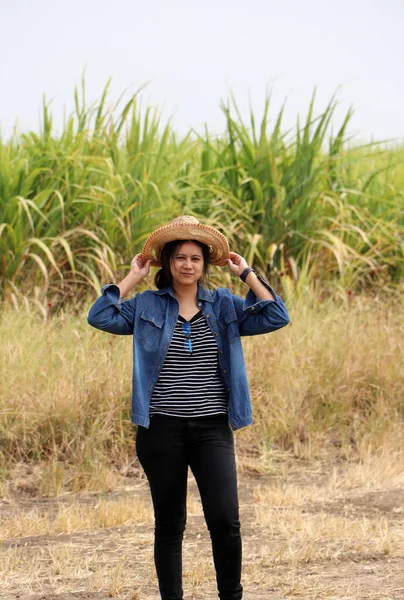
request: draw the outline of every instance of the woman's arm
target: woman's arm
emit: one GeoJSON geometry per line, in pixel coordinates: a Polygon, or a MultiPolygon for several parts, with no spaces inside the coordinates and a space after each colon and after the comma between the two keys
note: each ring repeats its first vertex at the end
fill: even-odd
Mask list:
{"type": "MultiPolygon", "coordinates": [[[[276,295],[270,286],[259,277],[252,271],[245,277],[245,282],[250,288],[245,299],[232,295],[233,303],[237,313],[241,335],[254,335],[271,332],[281,328],[289,323],[289,316],[286,308],[280,296],[276,295]]],[[[227,262],[231,272],[239,277],[248,266],[246,260],[241,256],[231,251],[230,258],[227,262]]]]}
{"type": "Polygon", "coordinates": [[[131,335],[133,332],[136,297],[122,303],[122,299],[149,273],[150,267],[150,261],[147,261],[144,266],[138,253],[132,261],[130,273],[118,284],[107,285],[102,290],[102,294],[96,301],[91,308],[88,315],[88,323],[95,328],[111,333],[119,335],[131,335]]]}
{"type": "Polygon", "coordinates": [[[263,284],[258,278],[255,272],[251,271],[246,277],[245,282],[259,299],[270,300],[275,300],[274,296],[263,284]]]}
{"type": "MultiPolygon", "coordinates": [[[[275,298],[271,292],[264,286],[252,270],[246,277],[245,282],[259,299],[275,300],[275,298]]],[[[233,273],[239,277],[248,266],[247,262],[242,256],[237,254],[233,252],[230,252],[230,259],[227,260],[227,263],[232,273],[233,273]]]]}
{"type": "Polygon", "coordinates": [[[143,265],[140,254],[137,254],[133,259],[131,263],[131,269],[128,275],[117,285],[120,291],[120,298],[124,298],[139,282],[147,276],[150,270],[150,260],[143,265]]]}

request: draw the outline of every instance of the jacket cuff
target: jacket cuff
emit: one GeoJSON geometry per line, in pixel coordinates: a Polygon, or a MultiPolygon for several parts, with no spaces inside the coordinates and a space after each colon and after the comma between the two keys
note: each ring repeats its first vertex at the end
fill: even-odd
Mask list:
{"type": "Polygon", "coordinates": [[[115,284],[106,284],[101,290],[102,295],[108,297],[113,305],[115,305],[119,310],[123,300],[120,297],[120,292],[119,287],[115,284]]]}

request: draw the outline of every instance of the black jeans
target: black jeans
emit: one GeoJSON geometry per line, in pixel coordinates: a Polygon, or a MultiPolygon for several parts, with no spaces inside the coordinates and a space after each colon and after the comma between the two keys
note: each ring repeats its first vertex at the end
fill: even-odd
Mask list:
{"type": "Polygon", "coordinates": [[[220,600],[238,600],[242,599],[241,572],[241,558],[242,550],[238,504],[237,483],[233,437],[226,415],[195,418],[179,418],[160,415],[153,415],[149,429],[138,427],[136,442],[137,455],[149,481],[155,514],[155,542],[154,551],[156,568],[162,600],[183,600],[182,577],[182,541],[186,523],[186,501],[188,465],[191,469],[199,489],[205,517],[211,538],[218,591],[220,600]]]}

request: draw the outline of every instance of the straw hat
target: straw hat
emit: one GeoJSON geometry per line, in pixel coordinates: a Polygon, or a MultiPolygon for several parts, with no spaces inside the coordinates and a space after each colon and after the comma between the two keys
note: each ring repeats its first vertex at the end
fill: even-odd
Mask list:
{"type": "Polygon", "coordinates": [[[141,253],[141,257],[144,263],[151,258],[151,266],[161,266],[159,259],[161,250],[166,243],[175,240],[195,240],[203,243],[207,245],[210,251],[210,264],[224,266],[229,256],[229,246],[226,237],[216,229],[210,226],[200,223],[194,216],[181,216],[174,219],[170,224],[160,227],[149,236],[144,245],[141,253]]]}

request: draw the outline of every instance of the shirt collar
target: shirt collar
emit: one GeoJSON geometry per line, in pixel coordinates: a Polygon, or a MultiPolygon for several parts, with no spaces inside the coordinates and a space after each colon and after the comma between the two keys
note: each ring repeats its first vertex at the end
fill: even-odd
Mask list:
{"type": "MultiPolygon", "coordinates": [[[[207,290],[199,284],[198,285],[197,300],[202,300],[208,302],[213,303],[213,295],[211,291],[207,290]]],[[[161,295],[168,294],[174,298],[175,298],[174,291],[172,285],[167,287],[160,290],[155,291],[156,294],[161,295]]]]}

